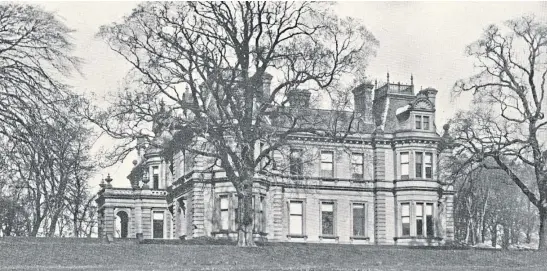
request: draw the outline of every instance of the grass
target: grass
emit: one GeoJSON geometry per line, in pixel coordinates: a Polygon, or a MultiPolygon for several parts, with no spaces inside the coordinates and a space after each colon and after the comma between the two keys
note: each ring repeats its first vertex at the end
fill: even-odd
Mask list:
{"type": "Polygon", "coordinates": [[[0,239],[0,270],[547,270],[547,262],[544,254],[530,251],[512,251],[410,248],[348,245],[298,244],[276,243],[254,248],[239,248],[231,245],[221,244],[213,245],[194,242],[190,245],[140,244],[133,242],[117,242],[109,244],[96,240],[9,238],[0,239]]]}

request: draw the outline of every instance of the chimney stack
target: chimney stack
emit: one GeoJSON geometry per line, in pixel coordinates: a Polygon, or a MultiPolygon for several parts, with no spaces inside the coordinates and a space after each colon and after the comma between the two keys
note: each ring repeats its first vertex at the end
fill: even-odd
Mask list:
{"type": "Polygon", "coordinates": [[[372,122],[372,91],[374,87],[373,83],[369,82],[362,84],[357,87],[352,91],[354,96],[354,112],[361,114],[365,122],[372,122]]]}
{"type": "Polygon", "coordinates": [[[260,95],[263,102],[267,102],[270,98],[271,92],[271,81],[273,77],[273,76],[268,73],[264,72],[262,79],[262,87],[260,95]]]}
{"type": "Polygon", "coordinates": [[[435,108],[436,99],[436,95],[438,92],[436,89],[429,87],[425,89],[424,89],[419,92],[419,94],[426,96],[433,105],[435,108]]]}
{"type": "Polygon", "coordinates": [[[291,107],[309,107],[311,92],[308,90],[297,89],[293,89],[288,92],[287,96],[291,107]]]}

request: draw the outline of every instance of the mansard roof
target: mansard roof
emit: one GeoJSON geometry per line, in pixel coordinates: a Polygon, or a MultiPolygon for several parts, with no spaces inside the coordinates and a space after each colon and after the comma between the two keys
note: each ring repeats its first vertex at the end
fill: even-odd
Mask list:
{"type": "Polygon", "coordinates": [[[298,118],[295,128],[312,129],[319,131],[343,133],[347,132],[352,133],[373,133],[375,129],[374,123],[365,121],[363,117],[357,112],[349,111],[331,110],[293,107],[283,107],[278,109],[278,113],[272,116],[272,124],[276,126],[288,128],[293,124],[292,122],[293,118],[298,118]]]}

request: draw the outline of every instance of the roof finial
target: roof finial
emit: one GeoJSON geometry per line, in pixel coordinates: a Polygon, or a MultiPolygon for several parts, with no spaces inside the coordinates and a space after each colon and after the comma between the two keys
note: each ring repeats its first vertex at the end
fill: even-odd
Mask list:
{"type": "Polygon", "coordinates": [[[413,80],[413,76],[411,73],[411,79],[410,77],[411,81],[411,86],[414,86],[413,80]]]}
{"type": "Polygon", "coordinates": [[[390,78],[389,72],[387,72],[387,84],[389,84],[389,76],[390,78]]]}
{"type": "Polygon", "coordinates": [[[377,79],[375,79],[375,85],[374,83],[375,87],[373,88],[377,89],[377,84],[378,86],[377,81],[377,79]]]}

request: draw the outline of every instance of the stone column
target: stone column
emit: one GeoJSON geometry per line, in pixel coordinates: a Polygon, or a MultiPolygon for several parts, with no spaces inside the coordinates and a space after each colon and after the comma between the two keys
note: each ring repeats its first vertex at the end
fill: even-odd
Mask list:
{"type": "Polygon", "coordinates": [[[454,213],[453,215],[454,209],[453,205],[454,195],[451,193],[445,196],[444,207],[444,218],[445,216],[444,231],[445,236],[444,240],[449,242],[454,240],[454,213]]]}
{"type": "Polygon", "coordinates": [[[374,187],[374,208],[375,218],[374,237],[376,244],[383,245],[387,245],[394,244],[395,230],[396,217],[395,208],[395,198],[393,193],[394,167],[394,161],[393,151],[390,146],[384,145],[376,145],[373,152],[375,186],[374,187]]]}
{"type": "Polygon", "coordinates": [[[113,239],[114,235],[115,227],[115,219],[114,208],[108,207],[107,206],[104,210],[104,215],[105,215],[104,219],[105,223],[104,228],[105,235],[109,240],[113,239]]]}
{"type": "Polygon", "coordinates": [[[142,211],[141,204],[142,206],[142,201],[140,197],[140,190],[136,190],[137,198],[135,199],[134,210],[134,220],[136,233],[135,236],[137,239],[142,240],[143,238],[142,216],[142,211]]]}
{"type": "Polygon", "coordinates": [[[284,214],[284,198],[282,188],[278,186],[270,187],[270,188],[267,206],[266,211],[267,220],[266,231],[268,234],[268,238],[275,240],[285,240],[286,231],[285,227],[287,223],[285,223],[284,214]]]}

